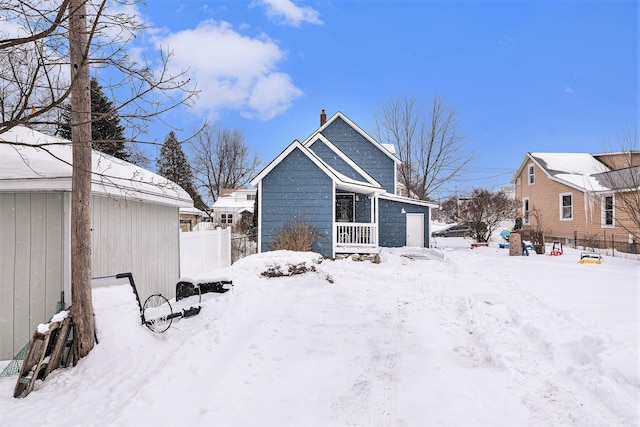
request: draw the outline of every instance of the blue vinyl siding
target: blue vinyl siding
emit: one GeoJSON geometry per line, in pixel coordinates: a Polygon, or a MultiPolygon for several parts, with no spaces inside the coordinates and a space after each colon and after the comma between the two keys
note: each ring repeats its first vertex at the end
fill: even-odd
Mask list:
{"type": "Polygon", "coordinates": [[[356,194],[357,198],[355,202],[355,222],[362,223],[367,223],[372,222],[371,215],[371,205],[372,201],[368,196],[360,194],[356,194]]]}
{"type": "Polygon", "coordinates": [[[379,245],[382,247],[401,247],[406,245],[406,214],[401,213],[403,208],[406,213],[420,213],[424,214],[424,241],[425,247],[429,246],[430,229],[429,224],[430,219],[429,214],[429,207],[394,201],[383,199],[379,199],[379,245]]]}
{"type": "Polygon", "coordinates": [[[325,256],[332,256],[333,204],[332,185],[332,180],[306,156],[296,148],[267,175],[262,179],[261,208],[261,219],[260,230],[262,238],[261,251],[269,251],[271,239],[280,231],[283,225],[297,218],[301,218],[318,229],[320,236],[313,250],[325,256]]]}
{"type": "Polygon", "coordinates": [[[362,182],[366,182],[366,179],[341,158],[322,141],[317,141],[311,145],[310,149],[331,167],[348,177],[362,182]]]}
{"type": "Polygon", "coordinates": [[[394,176],[394,172],[395,168],[393,160],[355,130],[340,118],[338,118],[325,128],[321,133],[379,183],[388,192],[393,194],[395,189],[394,176]]]}

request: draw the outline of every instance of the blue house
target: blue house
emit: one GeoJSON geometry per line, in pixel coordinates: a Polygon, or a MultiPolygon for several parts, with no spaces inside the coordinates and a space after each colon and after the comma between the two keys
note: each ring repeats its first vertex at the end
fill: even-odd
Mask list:
{"type": "Polygon", "coordinates": [[[382,247],[429,247],[430,209],[438,206],[427,202],[398,195],[397,168],[401,162],[394,154],[394,148],[379,143],[339,111],[327,120],[323,109],[321,116],[320,126],[312,135],[302,142],[295,140],[250,182],[258,189],[258,247],[260,252],[271,250],[271,241],[290,221],[302,219],[317,229],[319,234],[313,250],[327,257],[333,257],[341,253],[375,253],[382,247]]]}

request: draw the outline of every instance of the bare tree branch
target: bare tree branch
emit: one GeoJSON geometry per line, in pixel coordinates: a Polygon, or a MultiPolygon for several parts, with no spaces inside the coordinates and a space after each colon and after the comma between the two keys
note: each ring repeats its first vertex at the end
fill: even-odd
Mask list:
{"type": "Polygon", "coordinates": [[[412,196],[425,200],[442,188],[446,183],[454,181],[473,159],[473,153],[464,151],[463,137],[459,132],[459,125],[456,112],[445,104],[443,100],[437,96],[433,99],[428,112],[421,106],[416,95],[406,95],[384,102],[375,114],[376,126],[375,136],[380,142],[393,144],[397,147],[399,157],[402,163],[399,169],[399,179],[412,196]]]}
{"type": "Polygon", "coordinates": [[[206,125],[203,129],[190,144],[191,146],[194,177],[199,188],[204,189],[211,205],[217,200],[221,190],[225,188],[237,189],[246,186],[257,171],[260,164],[257,155],[251,155],[249,147],[244,143],[244,135],[240,130],[206,125]]]}

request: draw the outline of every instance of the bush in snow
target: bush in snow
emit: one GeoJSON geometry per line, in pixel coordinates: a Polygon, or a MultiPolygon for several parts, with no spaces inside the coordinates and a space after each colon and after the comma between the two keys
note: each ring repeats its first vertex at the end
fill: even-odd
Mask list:
{"type": "Polygon", "coordinates": [[[317,228],[309,224],[302,218],[296,218],[285,224],[283,226],[278,233],[271,241],[271,246],[272,250],[289,250],[303,252],[311,251],[314,243],[315,243],[319,236],[317,228]]]}

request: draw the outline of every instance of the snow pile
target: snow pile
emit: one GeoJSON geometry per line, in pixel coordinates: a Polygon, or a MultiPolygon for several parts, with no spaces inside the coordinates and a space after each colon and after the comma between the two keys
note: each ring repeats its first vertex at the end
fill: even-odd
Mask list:
{"type": "MultiPolygon", "coordinates": [[[[250,256],[221,271],[210,273],[231,278],[235,285],[229,293],[203,295],[201,315],[178,321],[166,334],[156,337],[140,324],[139,311],[132,298],[108,288],[93,291],[100,343],[76,368],[56,370],[25,399],[18,400],[11,397],[16,378],[0,379],[0,425],[214,425],[218,426],[349,425],[368,426],[471,425],[637,425],[640,420],[640,376],[638,370],[638,292],[640,277],[638,260],[605,257],[604,264],[578,265],[579,251],[565,248],[564,256],[508,257],[508,251],[493,246],[471,250],[466,239],[438,239],[439,250],[401,248],[382,251],[380,264],[346,260],[318,262],[318,255],[282,251],[250,256]],[[273,278],[261,277],[269,268],[303,265],[315,267],[302,274],[273,278]]],[[[198,303],[195,296],[181,302],[198,303]]]]}

